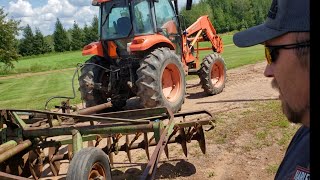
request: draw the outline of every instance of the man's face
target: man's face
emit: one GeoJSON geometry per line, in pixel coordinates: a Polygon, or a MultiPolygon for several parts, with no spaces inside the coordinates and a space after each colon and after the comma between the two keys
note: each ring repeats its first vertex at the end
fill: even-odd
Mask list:
{"type": "MultiPolygon", "coordinates": [[[[276,61],[267,66],[264,73],[266,77],[273,77],[272,84],[274,88],[278,89],[280,94],[279,97],[282,103],[282,108],[284,113],[291,122],[298,123],[302,123],[307,126],[309,126],[310,99],[310,84],[309,67],[302,67],[301,63],[301,59],[296,55],[296,49],[279,49],[278,56],[276,61]]],[[[267,45],[272,46],[277,45],[292,44],[297,43],[297,38],[295,33],[289,33],[287,34],[269,41],[264,44],[267,45]]],[[[308,62],[310,58],[308,54],[308,62]]]]}

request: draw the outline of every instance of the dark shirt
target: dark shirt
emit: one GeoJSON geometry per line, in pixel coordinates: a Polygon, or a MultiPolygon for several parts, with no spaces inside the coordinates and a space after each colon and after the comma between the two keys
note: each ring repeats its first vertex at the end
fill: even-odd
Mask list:
{"type": "Polygon", "coordinates": [[[304,180],[309,180],[310,178],[310,166],[309,168],[310,162],[310,132],[308,127],[302,126],[301,126],[296,133],[292,139],[288,147],[285,155],[280,165],[275,177],[275,180],[285,180],[289,179],[304,180]]]}

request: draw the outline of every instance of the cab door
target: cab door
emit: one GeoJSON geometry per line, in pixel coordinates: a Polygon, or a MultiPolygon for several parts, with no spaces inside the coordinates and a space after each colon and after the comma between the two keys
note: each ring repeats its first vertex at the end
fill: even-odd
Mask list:
{"type": "Polygon", "coordinates": [[[154,3],[156,26],[157,29],[161,29],[162,31],[161,33],[169,39],[176,47],[175,49],[177,54],[181,55],[181,36],[179,32],[180,27],[179,26],[177,17],[175,13],[173,5],[170,0],[159,0],[157,1],[153,1],[154,3]]]}

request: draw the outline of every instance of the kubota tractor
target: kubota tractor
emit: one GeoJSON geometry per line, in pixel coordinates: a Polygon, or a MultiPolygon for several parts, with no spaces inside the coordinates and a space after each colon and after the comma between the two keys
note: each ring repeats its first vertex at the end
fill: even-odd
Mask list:
{"type": "MultiPolygon", "coordinates": [[[[99,30],[100,40],[85,46],[82,53],[84,55],[93,55],[86,62],[81,70],[81,75],[79,79],[80,88],[82,99],[86,102],[86,108],[111,101],[113,107],[117,109],[123,108],[126,104],[127,99],[138,96],[143,107],[148,107],[165,106],[176,112],[180,110],[185,98],[186,88],[186,75],[195,74],[199,76],[202,87],[208,95],[212,95],[220,93],[224,89],[226,78],[226,69],[224,60],[220,54],[223,50],[223,46],[221,38],[216,33],[215,29],[207,16],[202,16],[188,28],[183,29],[183,17],[178,14],[178,6],[177,1],[165,0],[93,0],[92,4],[99,7],[99,30]],[[202,50],[211,50],[214,52],[204,57],[200,65],[199,52],[202,50]],[[210,48],[199,48],[199,42],[206,41],[211,42],[210,48]]],[[[187,9],[191,9],[191,0],[187,1],[187,9]]]]}

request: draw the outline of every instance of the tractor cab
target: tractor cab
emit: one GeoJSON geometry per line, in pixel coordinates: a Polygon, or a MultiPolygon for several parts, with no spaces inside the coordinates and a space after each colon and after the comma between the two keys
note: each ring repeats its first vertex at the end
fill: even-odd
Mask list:
{"type": "Polygon", "coordinates": [[[180,34],[179,25],[174,5],[171,0],[159,0],[155,1],[145,0],[114,0],[110,1],[102,0],[93,1],[93,5],[96,5],[100,6],[99,21],[100,19],[99,30],[100,40],[105,42],[108,41],[112,41],[118,46],[118,50],[142,52],[150,48],[158,43],[163,43],[164,40],[152,35],[161,35],[172,43],[171,49],[180,49],[181,36],[180,34]],[[151,44],[143,43],[148,39],[153,39],[151,44]],[[134,44],[137,42],[141,43],[138,48],[134,44]],[[133,41],[133,48],[127,47],[132,44],[133,41]]]}

